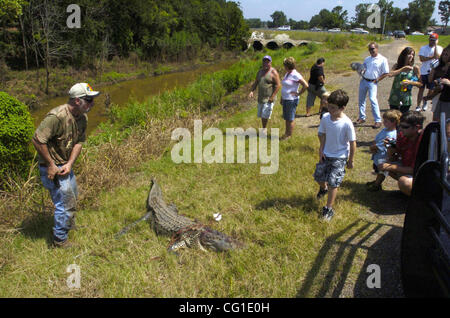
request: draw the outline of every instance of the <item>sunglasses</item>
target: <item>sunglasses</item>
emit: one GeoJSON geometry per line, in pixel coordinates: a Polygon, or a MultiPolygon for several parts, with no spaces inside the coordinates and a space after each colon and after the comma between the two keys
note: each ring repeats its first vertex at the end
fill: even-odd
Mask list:
{"type": "Polygon", "coordinates": [[[408,129],[412,127],[411,125],[400,124],[399,127],[403,129],[408,129]]]}
{"type": "Polygon", "coordinates": [[[80,98],[88,102],[89,103],[90,103],[94,100],[93,99],[92,97],[84,97],[80,98]]]}
{"type": "Polygon", "coordinates": [[[373,51],[377,48],[369,48],[369,51],[373,51]]]}

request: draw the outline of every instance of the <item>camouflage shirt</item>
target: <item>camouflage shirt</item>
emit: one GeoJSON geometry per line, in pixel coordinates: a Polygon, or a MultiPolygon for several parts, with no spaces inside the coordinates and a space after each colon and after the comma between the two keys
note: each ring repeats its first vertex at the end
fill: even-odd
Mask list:
{"type": "MultiPolygon", "coordinates": [[[[62,165],[68,162],[74,145],[84,142],[86,139],[87,115],[83,114],[77,117],[73,116],[69,109],[69,105],[65,104],[52,109],[46,116],[35,131],[34,138],[41,143],[46,144],[48,148],[50,156],[57,165],[62,165]]],[[[39,163],[43,164],[47,162],[39,156],[39,163]]]]}

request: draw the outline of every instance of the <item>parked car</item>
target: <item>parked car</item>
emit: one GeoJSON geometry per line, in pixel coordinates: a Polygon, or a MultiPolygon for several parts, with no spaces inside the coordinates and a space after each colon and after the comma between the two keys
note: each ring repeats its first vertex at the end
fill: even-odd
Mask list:
{"type": "Polygon", "coordinates": [[[361,28],[354,28],[356,29],[351,29],[350,32],[360,34],[369,34],[369,32],[361,28]]]}
{"type": "Polygon", "coordinates": [[[389,31],[385,34],[390,37],[395,35],[393,33],[392,31],[391,31],[389,31]]]}
{"type": "Polygon", "coordinates": [[[396,30],[395,32],[394,30],[394,34],[393,32],[395,38],[406,38],[406,36],[405,32],[400,30],[396,30]]]}
{"type": "Polygon", "coordinates": [[[333,29],[329,29],[328,32],[337,33],[341,32],[341,29],[339,28],[331,28],[333,29]]]}
{"type": "Polygon", "coordinates": [[[291,26],[289,25],[283,25],[285,26],[281,26],[276,29],[278,30],[291,30],[291,26]]]}
{"type": "Polygon", "coordinates": [[[315,27],[314,27],[309,30],[315,32],[318,31],[322,31],[322,29],[315,27]]]}
{"type": "Polygon", "coordinates": [[[417,31],[415,31],[410,34],[412,35],[423,35],[425,34],[417,31]]]}

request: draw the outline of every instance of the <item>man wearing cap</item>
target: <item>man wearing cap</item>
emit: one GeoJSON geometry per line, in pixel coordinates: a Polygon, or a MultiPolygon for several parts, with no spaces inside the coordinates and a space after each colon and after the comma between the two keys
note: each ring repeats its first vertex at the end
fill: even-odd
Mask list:
{"type": "Polygon", "coordinates": [[[423,100],[423,96],[425,88],[425,86],[430,90],[434,89],[434,84],[428,80],[431,70],[432,66],[439,58],[443,50],[441,46],[437,45],[438,39],[438,33],[432,33],[429,37],[429,44],[421,47],[419,53],[419,58],[422,63],[420,70],[421,77],[421,81],[424,85],[421,87],[419,89],[417,97],[417,104],[416,111],[427,111],[427,101],[423,100]],[[421,107],[422,99],[423,101],[423,107],[421,107]]]}
{"type": "Polygon", "coordinates": [[[381,127],[381,118],[379,106],[377,99],[377,84],[383,79],[388,76],[389,70],[388,60],[385,57],[378,53],[378,44],[372,41],[368,46],[370,56],[365,59],[363,64],[365,69],[365,71],[360,81],[359,90],[359,117],[355,123],[356,124],[363,124],[366,120],[366,115],[365,111],[366,107],[366,97],[368,93],[372,109],[372,113],[374,120],[374,124],[372,128],[376,129],[381,127]]]}
{"type": "Polygon", "coordinates": [[[82,143],[86,140],[87,114],[94,104],[94,98],[101,93],[93,90],[88,83],[77,83],[70,89],[68,102],[51,110],[41,122],[33,137],[32,142],[38,153],[39,167],[42,182],[45,188],[49,190],[53,202],[55,206],[53,234],[53,242],[56,247],[67,247],[68,233],[74,226],[74,220],[76,208],[77,186],[72,167],[82,149],[82,143]]]}
{"type": "Polygon", "coordinates": [[[262,68],[258,72],[256,76],[256,80],[251,87],[251,91],[248,96],[252,99],[254,95],[254,91],[258,88],[258,110],[257,115],[262,121],[262,125],[263,129],[266,129],[267,124],[272,112],[277,92],[281,89],[281,83],[279,75],[276,69],[271,66],[272,60],[270,56],[267,55],[262,58],[262,68]]]}

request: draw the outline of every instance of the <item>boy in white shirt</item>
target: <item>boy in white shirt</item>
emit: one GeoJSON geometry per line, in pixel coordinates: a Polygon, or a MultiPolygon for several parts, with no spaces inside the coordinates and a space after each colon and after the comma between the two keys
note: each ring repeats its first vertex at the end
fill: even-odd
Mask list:
{"type": "Polygon", "coordinates": [[[349,98],[345,91],[340,89],[331,93],[328,99],[328,109],[329,113],[324,114],[319,126],[318,136],[320,141],[319,158],[314,174],[314,178],[320,187],[317,197],[319,199],[328,193],[327,205],[322,208],[322,218],[328,221],[333,217],[334,213],[332,207],[336,198],[338,188],[342,182],[345,174],[345,166],[351,170],[353,167],[353,161],[356,150],[356,135],[352,121],[344,114],[344,110],[348,102],[349,98]]]}

